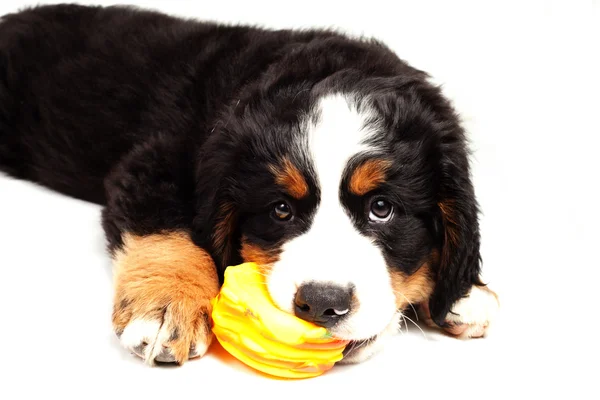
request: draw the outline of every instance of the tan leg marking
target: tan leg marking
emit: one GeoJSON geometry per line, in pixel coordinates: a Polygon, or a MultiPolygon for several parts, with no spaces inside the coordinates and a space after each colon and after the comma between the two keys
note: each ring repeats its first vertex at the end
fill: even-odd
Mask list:
{"type": "Polygon", "coordinates": [[[148,362],[161,361],[182,363],[191,357],[203,355],[210,344],[212,337],[210,322],[211,300],[218,294],[219,284],[214,262],[207,252],[195,246],[186,233],[169,233],[144,236],[125,235],[123,248],[115,254],[114,261],[115,272],[114,277],[115,291],[113,315],[113,326],[125,346],[148,362]]]}

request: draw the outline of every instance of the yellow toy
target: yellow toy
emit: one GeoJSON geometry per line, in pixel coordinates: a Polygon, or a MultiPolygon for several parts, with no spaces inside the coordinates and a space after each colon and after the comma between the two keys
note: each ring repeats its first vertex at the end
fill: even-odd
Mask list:
{"type": "Polygon", "coordinates": [[[348,342],[335,339],[323,327],[319,327],[280,310],[273,304],[267,291],[264,276],[256,263],[246,263],[241,265],[227,268],[223,285],[219,294],[213,301],[213,332],[223,348],[244,363],[269,375],[286,378],[306,378],[318,376],[332,368],[335,363],[342,359],[342,353],[348,342]]]}

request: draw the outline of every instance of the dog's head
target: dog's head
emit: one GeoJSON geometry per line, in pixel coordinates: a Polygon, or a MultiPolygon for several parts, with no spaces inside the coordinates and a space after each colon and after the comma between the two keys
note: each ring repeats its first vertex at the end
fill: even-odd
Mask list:
{"type": "Polygon", "coordinates": [[[362,73],[344,71],[330,76],[310,86],[286,86],[278,90],[263,90],[233,102],[217,128],[219,132],[209,139],[197,171],[199,186],[197,231],[209,233],[213,252],[222,267],[245,261],[255,261],[263,266],[269,293],[279,308],[329,328],[337,337],[350,340],[364,340],[375,336],[397,322],[398,312],[413,304],[428,301],[434,322],[441,324],[453,303],[464,294],[477,278],[479,270],[477,220],[477,210],[470,181],[464,135],[454,111],[438,90],[419,73],[406,76],[371,77],[362,73]]]}

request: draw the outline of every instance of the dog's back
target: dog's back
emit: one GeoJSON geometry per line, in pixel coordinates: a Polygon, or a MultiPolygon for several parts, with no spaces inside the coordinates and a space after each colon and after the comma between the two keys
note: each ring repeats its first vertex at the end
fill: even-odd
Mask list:
{"type": "Polygon", "coordinates": [[[91,7],[72,5],[35,7],[5,16],[0,23],[0,169],[16,177],[31,180],[72,196],[104,204],[103,180],[114,165],[136,144],[158,134],[176,137],[187,137],[197,145],[213,127],[219,111],[241,86],[263,73],[269,64],[297,42],[306,42],[316,35],[332,35],[328,33],[282,31],[274,32],[248,27],[224,26],[180,19],[158,13],[125,7],[91,7]]]}

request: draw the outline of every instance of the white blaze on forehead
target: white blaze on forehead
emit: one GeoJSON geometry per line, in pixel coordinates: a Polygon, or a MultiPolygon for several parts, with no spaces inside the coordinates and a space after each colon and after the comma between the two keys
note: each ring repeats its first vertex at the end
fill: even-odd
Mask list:
{"type": "MultiPolygon", "coordinates": [[[[349,277],[347,273],[340,271],[358,268],[358,264],[370,261],[374,255],[380,258],[380,251],[372,245],[370,240],[359,233],[354,226],[346,210],[341,203],[340,198],[341,182],[349,160],[358,154],[375,150],[365,142],[377,133],[367,123],[373,115],[358,111],[351,98],[339,94],[324,97],[317,105],[317,118],[312,118],[305,128],[308,139],[308,149],[309,157],[313,164],[321,193],[320,201],[309,232],[298,238],[297,242],[307,242],[305,248],[319,253],[315,261],[316,270],[311,272],[316,280],[339,282],[349,277]],[[354,248],[361,250],[353,253],[351,265],[344,265],[345,257],[339,253],[340,249],[347,252],[354,248]]],[[[296,242],[296,247],[302,244],[296,242]]],[[[354,282],[340,282],[346,284],[354,282]]]]}
{"type": "Polygon", "coordinates": [[[309,156],[316,170],[322,195],[322,201],[334,201],[338,203],[340,183],[344,172],[350,159],[357,154],[375,150],[365,142],[377,134],[374,125],[368,123],[374,116],[368,111],[359,112],[352,99],[340,94],[336,94],[322,98],[316,110],[318,117],[308,120],[305,127],[308,138],[308,146],[309,156]]]}
{"type": "Polygon", "coordinates": [[[304,145],[305,159],[310,162],[314,170],[321,195],[312,223],[308,231],[283,245],[280,260],[274,265],[268,281],[268,289],[275,303],[282,309],[293,312],[294,296],[299,286],[310,281],[325,282],[345,287],[352,285],[358,306],[344,321],[333,329],[334,333],[343,338],[352,339],[366,338],[379,333],[389,324],[395,313],[395,299],[386,263],[381,251],[370,238],[364,236],[358,231],[340,200],[341,182],[349,161],[358,154],[378,150],[367,142],[378,133],[376,125],[372,124],[374,114],[370,109],[358,110],[351,97],[338,94],[322,98],[311,116],[304,121],[303,128],[306,141],[304,145]]]}

